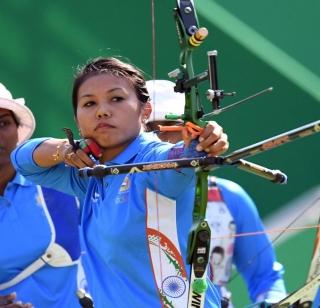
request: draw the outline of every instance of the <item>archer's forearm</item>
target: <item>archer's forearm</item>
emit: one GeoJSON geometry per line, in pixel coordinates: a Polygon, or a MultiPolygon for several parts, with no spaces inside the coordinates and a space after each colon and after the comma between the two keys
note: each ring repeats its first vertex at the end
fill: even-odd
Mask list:
{"type": "Polygon", "coordinates": [[[63,152],[68,145],[66,139],[38,138],[36,139],[32,139],[18,146],[11,154],[11,158],[13,165],[17,168],[28,166],[33,167],[31,166],[43,167],[45,168],[54,166],[63,162],[63,152]]]}
{"type": "Polygon", "coordinates": [[[64,161],[64,154],[66,150],[71,147],[66,139],[52,139],[54,138],[45,140],[37,146],[34,150],[32,154],[33,161],[39,166],[42,167],[51,167],[61,163],[64,161]]]}

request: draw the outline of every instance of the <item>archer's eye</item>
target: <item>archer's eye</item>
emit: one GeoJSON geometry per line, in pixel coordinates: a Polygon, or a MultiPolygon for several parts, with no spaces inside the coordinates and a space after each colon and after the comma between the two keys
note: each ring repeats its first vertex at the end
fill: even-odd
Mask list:
{"type": "Polygon", "coordinates": [[[90,101],[92,100],[85,102],[83,105],[83,107],[90,107],[96,104],[95,101],[90,101]]]}
{"type": "Polygon", "coordinates": [[[122,102],[125,98],[121,96],[115,96],[113,97],[112,97],[111,101],[114,102],[122,102]]]}

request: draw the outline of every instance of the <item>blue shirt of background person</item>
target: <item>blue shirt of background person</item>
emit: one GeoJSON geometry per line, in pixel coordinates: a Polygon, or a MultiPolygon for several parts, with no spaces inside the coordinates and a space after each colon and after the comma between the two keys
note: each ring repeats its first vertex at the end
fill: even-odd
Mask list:
{"type": "Polygon", "coordinates": [[[210,265],[212,270],[210,279],[219,286],[222,294],[225,298],[230,298],[231,294],[228,290],[227,286],[232,274],[232,266],[234,264],[246,283],[251,300],[255,303],[266,301],[270,304],[278,302],[286,296],[286,291],[282,275],[283,271],[282,265],[277,262],[274,250],[268,236],[264,233],[265,229],[254,203],[247,193],[237,184],[231,181],[225,179],[210,177],[209,180],[207,212],[206,217],[212,232],[210,265]],[[254,233],[258,232],[261,234],[248,236],[234,237],[232,235],[239,234],[254,233]]]}
{"type": "MultiPolygon", "coordinates": [[[[18,147],[11,155],[15,167],[25,176],[35,182],[69,193],[75,194],[84,200],[81,221],[81,236],[85,250],[83,258],[84,269],[95,305],[99,307],[159,307],[171,305],[175,307],[185,307],[187,298],[189,266],[186,265],[186,252],[188,234],[191,226],[195,180],[195,171],[190,169],[125,174],[100,178],[80,178],[76,168],[66,167],[64,163],[77,168],[93,166],[94,162],[80,149],[74,150],[65,140],[49,138],[32,140],[18,147]]],[[[98,160],[103,164],[118,164],[164,160],[175,157],[176,150],[173,145],[161,142],[151,134],[141,132],[141,126],[150,113],[151,107],[143,76],[135,67],[114,58],[103,58],[92,61],[80,71],[74,86],[73,99],[76,122],[83,138],[94,140],[101,147],[102,155],[98,160]]],[[[207,126],[201,135],[201,141],[197,146],[208,150],[208,155],[217,155],[228,149],[227,137],[220,126],[215,123],[207,126]]],[[[206,307],[220,307],[220,300],[217,290],[209,280],[209,287],[206,294],[206,307]]]]}
{"type": "Polygon", "coordinates": [[[78,207],[77,200],[73,197],[51,189],[41,187],[32,183],[14,170],[10,160],[10,154],[16,146],[31,136],[35,127],[35,121],[31,112],[24,104],[24,99],[13,99],[11,93],[0,83],[0,234],[1,238],[0,261],[0,287],[1,303],[5,307],[10,305],[10,300],[4,296],[15,292],[19,301],[30,303],[36,308],[80,307],[76,294],[77,288],[77,261],[80,255],[78,220],[78,207]]]}

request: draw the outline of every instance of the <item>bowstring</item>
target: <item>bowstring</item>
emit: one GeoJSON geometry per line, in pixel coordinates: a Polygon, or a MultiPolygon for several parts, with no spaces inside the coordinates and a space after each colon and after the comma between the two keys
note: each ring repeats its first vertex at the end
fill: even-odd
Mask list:
{"type": "Polygon", "coordinates": [[[267,229],[263,231],[247,232],[241,233],[237,233],[223,236],[211,237],[211,239],[216,239],[214,240],[221,239],[226,239],[243,237],[260,235],[264,234],[268,234],[279,233],[283,231],[285,232],[294,231],[292,232],[297,231],[311,229],[315,229],[320,227],[320,223],[315,225],[311,225],[300,227],[293,227],[289,228],[285,227],[281,228],[277,228],[267,229]]]}
{"type": "MultiPolygon", "coordinates": [[[[155,17],[155,4],[154,0],[151,0],[151,24],[152,46],[151,54],[152,68],[152,80],[154,84],[156,79],[157,75],[156,64],[157,59],[156,46],[156,40],[155,17]]],[[[157,175],[156,173],[154,179],[154,183],[156,198],[156,209],[157,229],[159,236],[160,234],[160,222],[159,213],[158,190],[157,191],[158,184],[157,175]]],[[[159,262],[160,278],[160,282],[164,281],[163,280],[162,260],[161,247],[161,238],[159,238],[158,252],[159,262]]],[[[153,120],[155,119],[155,95],[156,97],[155,91],[153,91],[152,96],[152,101],[153,115],[154,119],[153,120]]],[[[160,288],[160,284],[158,287],[160,288]]],[[[162,295],[161,293],[160,296],[162,295]]]]}
{"type": "Polygon", "coordinates": [[[152,32],[152,56],[151,54],[152,62],[152,80],[156,80],[157,73],[156,72],[156,55],[157,57],[156,50],[156,39],[155,20],[155,7],[154,0],[151,0],[151,14],[152,32]]]}
{"type": "MultiPolygon", "coordinates": [[[[305,208],[284,228],[282,228],[282,231],[267,245],[260,250],[257,254],[247,261],[245,266],[244,266],[242,270],[244,270],[250,267],[253,262],[267,249],[275,244],[287,230],[290,230],[291,226],[303,216],[307,212],[317,204],[320,199],[320,197],[318,197],[314,200],[305,208]]],[[[229,283],[231,282],[239,276],[239,271],[236,271],[234,275],[232,276],[228,282],[229,283]]],[[[314,228],[319,228],[319,225],[315,226],[310,226],[309,228],[313,227],[314,228]]],[[[309,227],[304,227],[306,228],[300,228],[302,229],[306,229],[309,227]]],[[[264,234],[268,233],[264,231],[264,234]]],[[[252,235],[248,235],[246,236],[250,236],[252,235]]]]}

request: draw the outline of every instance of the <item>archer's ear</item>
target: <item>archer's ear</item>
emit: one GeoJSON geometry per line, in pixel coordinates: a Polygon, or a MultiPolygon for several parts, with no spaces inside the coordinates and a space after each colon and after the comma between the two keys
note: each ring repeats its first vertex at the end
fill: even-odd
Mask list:
{"type": "Polygon", "coordinates": [[[144,105],[142,119],[146,119],[145,120],[149,119],[150,115],[152,111],[152,106],[150,102],[148,102],[144,105]]]}

